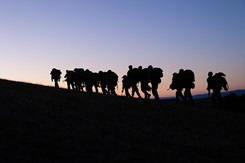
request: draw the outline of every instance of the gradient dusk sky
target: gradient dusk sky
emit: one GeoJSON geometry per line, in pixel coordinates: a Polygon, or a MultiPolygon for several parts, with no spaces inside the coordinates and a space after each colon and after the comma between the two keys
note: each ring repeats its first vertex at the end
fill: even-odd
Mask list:
{"type": "MultiPolygon", "coordinates": [[[[0,0],[0,78],[53,86],[50,77],[50,72],[53,67],[62,70],[62,80],[64,80],[65,70],[77,68],[89,69],[94,72],[111,70],[117,73],[119,77],[119,93],[121,89],[121,77],[128,71],[128,65],[147,67],[149,65],[162,68],[164,75],[158,91],[161,97],[172,96],[176,91],[167,91],[172,77],[172,72],[177,72],[181,68],[194,70],[196,79],[196,88],[192,90],[192,94],[205,93],[207,84],[206,80],[208,71],[219,72],[225,72],[231,90],[245,89],[245,0],[0,0]]],[[[61,82],[62,87],[66,87],[66,83],[61,82]]]]}

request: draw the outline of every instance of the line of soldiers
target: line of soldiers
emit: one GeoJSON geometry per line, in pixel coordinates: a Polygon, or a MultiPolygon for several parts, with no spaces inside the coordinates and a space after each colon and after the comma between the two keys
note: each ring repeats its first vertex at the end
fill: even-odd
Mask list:
{"type": "MultiPolygon", "coordinates": [[[[70,89],[81,91],[85,91],[84,88],[86,89],[86,92],[93,92],[93,88],[94,88],[96,93],[98,93],[98,88],[100,87],[102,91],[103,94],[116,95],[115,87],[117,86],[118,80],[118,75],[114,72],[110,70],[106,72],[101,71],[97,72],[93,72],[87,69],[85,70],[82,68],[76,68],[73,70],[66,70],[66,73],[64,77],[66,82],[67,82],[67,87],[70,91],[70,89]]],[[[55,83],[55,87],[59,89],[58,82],[59,80],[60,82],[61,75],[61,71],[54,68],[53,68],[50,74],[51,74],[51,78],[52,82],[54,79],[55,83]]]]}
{"type": "Polygon", "coordinates": [[[140,85],[141,91],[144,93],[145,97],[145,99],[149,99],[151,94],[147,91],[152,91],[153,97],[154,95],[155,100],[159,100],[160,99],[157,91],[158,87],[158,86],[161,82],[161,78],[163,77],[163,70],[160,68],[154,67],[154,69],[151,65],[146,68],[142,68],[142,66],[140,66],[137,68],[133,68],[133,66],[131,65],[129,65],[129,69],[126,76],[125,74],[123,77],[122,84],[122,93],[125,89],[125,93],[127,97],[134,97],[135,92],[139,98],[142,98],[139,92],[138,85],[139,83],[140,85]],[[132,93],[130,96],[129,89],[132,88],[132,93]],[[151,85],[151,86],[149,85],[150,83],[151,85]]]}
{"type": "MultiPolygon", "coordinates": [[[[117,95],[115,91],[115,87],[117,86],[118,80],[118,75],[114,72],[110,70],[106,72],[99,71],[98,73],[92,72],[89,69],[85,70],[82,68],[76,68],[73,70],[66,70],[66,73],[64,77],[67,84],[67,88],[80,91],[84,91],[84,87],[86,88],[86,92],[92,92],[93,86],[97,94],[98,92],[98,87],[102,87],[101,88],[103,94],[117,95]]],[[[143,69],[141,65],[137,68],[133,68],[131,64],[127,73],[128,74],[123,76],[122,84],[123,84],[122,92],[125,90],[127,97],[133,97],[136,93],[140,99],[141,97],[138,87],[139,83],[141,86],[141,90],[145,95],[145,99],[149,99],[151,95],[148,91],[152,91],[152,93],[156,100],[160,100],[157,90],[163,76],[163,72],[161,68],[153,67],[151,65],[143,69]],[[129,89],[132,88],[132,93],[130,96],[129,89]]],[[[57,69],[53,68],[51,72],[51,80],[55,82],[55,87],[59,87],[58,83],[61,78],[61,71],[57,69]]]]}
{"type": "MultiPolygon", "coordinates": [[[[149,66],[143,69],[141,65],[137,68],[129,64],[127,75],[122,76],[122,94],[125,90],[125,95],[128,97],[134,97],[135,93],[139,98],[142,98],[139,92],[138,85],[146,98],[144,99],[149,99],[151,95],[149,92],[150,90],[156,101],[160,99],[157,90],[163,76],[163,71],[161,68],[149,66]],[[130,95],[129,89],[133,90],[130,95]]],[[[98,73],[92,72],[89,69],[85,70],[82,68],[76,68],[73,70],[67,70],[65,76],[67,84],[68,89],[72,89],[82,91],[85,86],[87,92],[92,92],[93,86],[98,94],[98,87],[100,87],[103,94],[116,95],[115,88],[118,82],[118,75],[114,72],[110,70],[106,72],[100,71],[98,73]]],[[[172,78],[172,82],[168,88],[172,90],[176,90],[176,102],[178,103],[182,100],[187,103],[195,104],[190,90],[195,88],[195,76],[193,71],[188,69],[186,70],[180,69],[178,73],[174,71],[172,78]],[[182,92],[184,89],[184,95],[182,92]]],[[[222,88],[228,91],[228,84],[225,78],[225,74],[221,72],[215,74],[214,76],[212,72],[209,72],[207,80],[208,86],[207,88],[208,92],[208,97],[210,97],[210,91],[213,90],[213,93],[211,97],[213,105],[216,106],[216,98],[221,102],[221,93],[222,88]]],[[[61,71],[54,68],[51,72],[51,79],[55,81],[55,87],[59,87],[58,83],[61,77],[61,71]]]]}

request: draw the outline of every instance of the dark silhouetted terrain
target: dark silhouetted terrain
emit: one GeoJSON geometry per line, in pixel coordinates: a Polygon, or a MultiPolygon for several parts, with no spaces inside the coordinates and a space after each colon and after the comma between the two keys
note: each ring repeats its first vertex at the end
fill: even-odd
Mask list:
{"type": "Polygon", "coordinates": [[[212,109],[209,99],[201,99],[197,101],[195,106],[183,104],[175,104],[174,100],[157,101],[149,100],[134,99],[123,97],[107,96],[99,94],[77,92],[30,84],[4,80],[0,80],[0,162],[117,162],[177,162],[181,163],[188,162],[198,163],[217,162],[245,162],[245,114],[243,110],[245,100],[236,97],[236,103],[231,102],[224,105],[224,109],[220,108],[212,109]]]}

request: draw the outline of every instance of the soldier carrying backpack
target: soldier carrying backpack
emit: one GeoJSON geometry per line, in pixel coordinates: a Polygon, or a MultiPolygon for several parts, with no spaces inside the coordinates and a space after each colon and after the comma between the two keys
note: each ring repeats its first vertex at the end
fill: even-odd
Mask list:
{"type": "Polygon", "coordinates": [[[131,97],[134,97],[135,92],[137,94],[140,99],[141,97],[141,96],[138,89],[137,84],[139,83],[140,79],[140,70],[137,68],[133,68],[133,66],[131,65],[129,65],[129,69],[127,73],[128,79],[130,84],[132,88],[132,93],[131,97]]]}
{"type": "Polygon", "coordinates": [[[185,88],[184,95],[185,101],[188,102],[188,101],[192,104],[194,104],[194,101],[191,93],[191,89],[194,89],[195,87],[194,80],[195,82],[195,76],[193,71],[191,70],[185,70],[182,75],[181,77],[183,81],[183,87],[185,88]]]}
{"type": "Polygon", "coordinates": [[[58,82],[60,81],[61,75],[62,74],[60,70],[53,68],[50,74],[51,76],[51,81],[55,80],[54,81],[55,83],[55,87],[58,88],[59,88],[58,82]]]}
{"type": "Polygon", "coordinates": [[[158,87],[158,86],[161,82],[161,78],[163,77],[163,70],[160,68],[155,67],[154,69],[151,65],[149,66],[148,66],[150,77],[149,76],[150,80],[152,87],[151,86],[152,90],[152,93],[155,98],[155,100],[159,100],[160,99],[157,91],[158,87]]]}
{"type": "Polygon", "coordinates": [[[101,88],[102,93],[104,94],[108,94],[107,85],[107,72],[99,71],[98,74],[98,79],[99,85],[101,88]]]}
{"type": "Polygon", "coordinates": [[[129,95],[129,90],[131,86],[130,85],[128,78],[125,74],[122,78],[122,94],[125,89],[125,93],[126,97],[131,97],[130,93],[129,95]]]}
{"type": "Polygon", "coordinates": [[[67,82],[67,86],[70,91],[71,88],[71,86],[74,91],[75,87],[75,72],[71,70],[66,70],[66,73],[64,77],[65,78],[67,79],[65,81],[67,82]]]}
{"type": "Polygon", "coordinates": [[[107,79],[108,89],[108,93],[111,95],[117,95],[115,91],[115,87],[117,86],[118,79],[118,75],[114,72],[112,70],[108,70],[107,73],[107,77],[106,81],[107,79]]]}
{"type": "Polygon", "coordinates": [[[169,89],[175,90],[176,88],[176,102],[179,103],[180,101],[180,99],[185,100],[185,99],[182,93],[183,87],[184,89],[182,77],[184,70],[182,69],[180,69],[178,73],[174,72],[176,73],[173,73],[172,82],[169,87],[169,89]]]}
{"type": "Polygon", "coordinates": [[[226,91],[228,91],[229,87],[227,82],[225,78],[226,75],[224,73],[220,72],[219,72],[214,75],[213,76],[210,80],[210,88],[208,88],[213,90],[213,92],[211,96],[213,107],[216,107],[216,97],[220,103],[221,105],[222,103],[221,90],[224,89],[226,91]]]}
{"type": "Polygon", "coordinates": [[[84,92],[82,91],[85,91],[83,89],[85,80],[84,77],[85,79],[84,75],[85,77],[85,72],[83,68],[76,68],[74,69],[75,75],[75,84],[76,90],[84,92]]]}

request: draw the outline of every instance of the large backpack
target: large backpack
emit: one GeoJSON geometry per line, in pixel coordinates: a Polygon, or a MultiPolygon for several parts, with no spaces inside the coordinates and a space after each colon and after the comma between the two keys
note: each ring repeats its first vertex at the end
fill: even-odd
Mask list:
{"type": "Polygon", "coordinates": [[[60,79],[61,71],[57,69],[53,68],[51,72],[52,78],[53,79],[60,79]]]}
{"type": "Polygon", "coordinates": [[[147,68],[145,68],[141,70],[140,75],[140,81],[149,81],[150,79],[149,69],[147,68]]]}
{"type": "Polygon", "coordinates": [[[163,77],[163,70],[160,68],[156,68],[158,67],[154,68],[153,67],[152,74],[153,76],[159,78],[163,77]]]}
{"type": "Polygon", "coordinates": [[[228,84],[225,78],[225,74],[221,72],[220,72],[218,73],[217,73],[212,77],[213,79],[214,88],[217,89],[222,89],[222,88],[226,90],[230,89],[229,88],[228,84]]]}
{"type": "Polygon", "coordinates": [[[131,87],[127,76],[125,75],[121,78],[123,78],[122,81],[122,87],[125,88],[130,88],[131,87]]]}
{"type": "Polygon", "coordinates": [[[75,72],[71,70],[68,70],[66,74],[66,81],[74,82],[75,78],[75,72]]]}
{"type": "Polygon", "coordinates": [[[163,70],[160,68],[153,68],[150,73],[150,76],[151,82],[152,82],[156,83],[154,82],[161,83],[161,79],[163,76],[163,70]]]}
{"type": "Polygon", "coordinates": [[[141,78],[141,74],[140,71],[142,71],[137,68],[132,68],[134,69],[129,70],[127,76],[128,74],[128,78],[131,83],[132,81],[135,82],[139,82],[141,78]]]}
{"type": "Polygon", "coordinates": [[[183,72],[183,76],[186,82],[194,82],[195,80],[195,76],[193,71],[191,70],[186,70],[183,72]]]}
{"type": "Polygon", "coordinates": [[[118,79],[118,75],[114,72],[110,70],[107,72],[107,81],[110,85],[117,86],[118,79]]]}
{"type": "Polygon", "coordinates": [[[221,77],[221,84],[222,88],[226,90],[226,92],[229,88],[228,83],[224,77],[221,77]]]}
{"type": "Polygon", "coordinates": [[[172,89],[172,90],[177,89],[178,85],[179,76],[178,73],[173,73],[172,79],[172,83],[170,84],[169,88],[172,89]]]}

